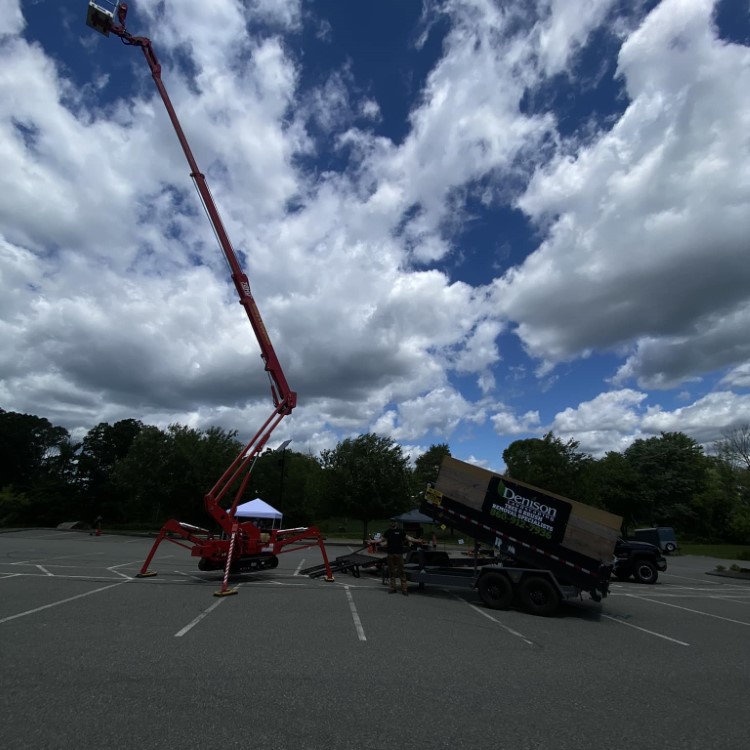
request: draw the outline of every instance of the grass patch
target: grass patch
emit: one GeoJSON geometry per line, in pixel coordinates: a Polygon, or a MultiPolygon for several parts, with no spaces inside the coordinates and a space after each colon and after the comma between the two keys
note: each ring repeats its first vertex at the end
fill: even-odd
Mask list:
{"type": "Polygon", "coordinates": [[[695,544],[684,544],[680,543],[680,550],[681,554],[711,557],[730,560],[734,559],[741,560],[750,560],[750,545],[717,545],[695,544]]]}

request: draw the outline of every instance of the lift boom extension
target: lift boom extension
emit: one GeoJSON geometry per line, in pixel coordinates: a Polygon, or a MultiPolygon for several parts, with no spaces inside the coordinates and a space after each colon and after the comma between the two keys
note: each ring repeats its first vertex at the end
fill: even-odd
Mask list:
{"type": "Polygon", "coordinates": [[[298,394],[290,389],[252,294],[248,280],[239,263],[207,184],[205,177],[200,171],[161,78],[161,68],[150,39],[131,35],[126,29],[127,4],[90,0],[86,19],[89,26],[105,36],[116,35],[124,44],[141,48],[190,168],[190,173],[230,269],[233,282],[257,339],[266,371],[269,377],[274,408],[271,414],[214,486],[205,495],[205,509],[223,531],[217,536],[207,530],[171,519],[164,524],[138,576],[142,577],[156,575],[147,568],[161,542],[166,540],[191,550],[192,556],[199,557],[200,570],[226,570],[221,594],[234,592],[227,591],[227,577],[230,572],[277,567],[279,553],[318,545],[323,558],[328,580],[333,578],[321,534],[317,528],[271,529],[265,534],[251,522],[238,522],[235,511],[247,486],[254,463],[275,428],[296,406],[298,394]],[[224,508],[230,488],[239,485],[228,510],[224,508]]]}

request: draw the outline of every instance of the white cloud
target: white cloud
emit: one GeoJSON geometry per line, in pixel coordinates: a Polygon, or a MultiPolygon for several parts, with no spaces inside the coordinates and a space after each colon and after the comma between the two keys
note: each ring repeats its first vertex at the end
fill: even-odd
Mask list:
{"type": "MultiPolygon", "coordinates": [[[[523,114],[524,99],[559,74],[573,81],[577,53],[595,31],[611,21],[617,4],[545,0],[534,4],[460,0],[424,4],[425,29],[447,28],[441,51],[408,115],[408,131],[398,143],[382,135],[385,106],[348,63],[326,72],[319,86],[303,88],[306,60],[297,43],[304,25],[335,41],[331,27],[314,4],[185,0],[179,3],[142,2],[131,8],[130,31],[153,37],[165,82],[200,167],[204,170],[292,388],[300,393],[299,408],[278,430],[301,451],[334,446],[339,437],[373,429],[415,446],[492,427],[500,437],[542,429],[540,411],[529,400],[515,412],[496,401],[503,367],[544,377],[548,392],[561,386],[555,363],[620,345],[627,353],[614,382],[636,380],[641,388],[666,387],[719,367],[738,366],[725,382],[742,386],[746,360],[748,146],[748,49],[716,40],[711,25],[709,2],[666,0],[625,39],[618,64],[630,105],[610,131],[563,139],[552,111],[523,114]],[[460,242],[474,199],[487,211],[506,205],[529,183],[518,203],[537,224],[543,241],[535,254],[500,281],[458,282],[450,269],[469,254],[460,242]],[[501,336],[514,324],[537,364],[510,358],[501,336]],[[315,158],[334,145],[337,164],[329,169],[315,158]]],[[[61,52],[28,42],[19,3],[0,0],[0,407],[42,414],[79,432],[100,421],[134,417],[158,424],[221,425],[247,436],[272,407],[258,349],[188,178],[189,170],[140,52],[73,26],[62,40],[93,66],[90,81],[80,83],[61,52]]],[[[620,446],[643,430],[644,407],[637,392],[622,389],[559,412],[552,426],[588,434],[591,446],[620,446]]],[[[696,426],[697,414],[721,423],[727,396],[676,412],[649,411],[650,418],[696,426]]]]}
{"type": "Polygon", "coordinates": [[[571,438],[579,442],[580,449],[598,457],[609,451],[623,451],[636,439],[657,436],[662,432],[683,432],[702,444],[709,444],[720,438],[723,430],[750,421],[750,394],[739,395],[728,391],[719,391],[707,394],[688,405],[670,410],[656,404],[650,404],[647,394],[629,388],[602,393],[589,401],[583,402],[574,408],[570,407],[556,414],[550,425],[541,430],[551,429],[555,434],[565,440],[571,438]]]}
{"type": "Polygon", "coordinates": [[[673,411],[665,411],[658,407],[649,410],[642,421],[642,429],[656,435],[661,432],[684,432],[702,444],[709,444],[721,437],[721,431],[750,421],[750,394],[741,395],[726,391],[719,391],[708,394],[687,406],[678,408],[673,411]]]}
{"type": "Polygon", "coordinates": [[[650,384],[679,382],[687,376],[746,359],[746,336],[728,335],[727,321],[746,317],[750,271],[745,261],[750,222],[750,150],[746,136],[750,113],[746,92],[750,83],[750,49],[718,40],[711,22],[712,3],[707,0],[663,0],[621,47],[618,70],[631,102],[612,129],[578,148],[573,141],[547,166],[538,170],[518,205],[539,223],[549,222],[549,234],[535,253],[498,283],[496,299],[504,312],[519,323],[518,332],[531,354],[552,361],[569,359],[594,350],[636,342],[639,350],[623,372],[650,384]]]}
{"type": "Polygon", "coordinates": [[[750,362],[746,362],[729,371],[721,380],[722,385],[732,386],[742,388],[750,387],[750,362]]]}
{"type": "Polygon", "coordinates": [[[390,436],[396,441],[410,441],[422,435],[433,434],[438,442],[446,441],[460,422],[467,419],[482,422],[485,415],[479,411],[458,392],[450,388],[442,387],[433,390],[423,395],[401,402],[397,409],[386,411],[372,426],[372,431],[390,436]]]}
{"type": "Polygon", "coordinates": [[[529,411],[520,416],[515,414],[505,406],[501,405],[495,413],[491,416],[490,420],[496,433],[501,436],[518,435],[536,431],[540,423],[539,411],[529,411]]]}
{"type": "Polygon", "coordinates": [[[627,389],[600,394],[590,401],[583,402],[575,408],[570,407],[556,414],[550,426],[551,430],[564,440],[572,438],[580,443],[580,450],[599,455],[611,450],[622,451],[636,438],[640,436],[643,413],[642,405],[648,394],[627,389]]]}
{"type": "Polygon", "coordinates": [[[541,66],[547,77],[567,69],[574,54],[585,42],[590,32],[601,24],[608,14],[614,0],[598,0],[594,3],[587,0],[547,0],[538,4],[546,10],[543,20],[537,23],[536,28],[539,38],[539,47],[541,66]]]}
{"type": "Polygon", "coordinates": [[[19,0],[0,0],[0,38],[5,35],[13,35],[21,33],[25,26],[25,20],[21,11],[19,0]]]}

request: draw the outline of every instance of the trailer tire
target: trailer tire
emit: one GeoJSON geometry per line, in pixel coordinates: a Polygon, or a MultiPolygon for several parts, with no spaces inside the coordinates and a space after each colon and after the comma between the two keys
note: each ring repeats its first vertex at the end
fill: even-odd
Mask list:
{"type": "Polygon", "coordinates": [[[486,606],[493,609],[506,609],[510,607],[513,599],[513,588],[511,583],[506,576],[499,573],[486,573],[479,579],[478,588],[480,597],[486,606]]]}
{"type": "Polygon", "coordinates": [[[550,616],[556,611],[560,603],[560,595],[558,591],[549,579],[534,575],[524,578],[521,582],[519,588],[519,600],[524,609],[529,613],[540,616],[550,616]]]}
{"type": "Polygon", "coordinates": [[[634,565],[634,575],[637,582],[645,584],[655,584],[658,578],[658,572],[656,566],[651,561],[644,559],[640,560],[637,560],[634,565]]]}
{"type": "Polygon", "coordinates": [[[670,554],[676,551],[676,544],[672,542],[667,542],[665,545],[665,551],[669,554],[670,554]]]}

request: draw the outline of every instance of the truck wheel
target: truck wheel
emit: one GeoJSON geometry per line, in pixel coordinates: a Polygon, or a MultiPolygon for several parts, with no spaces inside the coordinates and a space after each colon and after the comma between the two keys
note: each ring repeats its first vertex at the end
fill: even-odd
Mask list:
{"type": "Polygon", "coordinates": [[[551,616],[557,609],[560,602],[560,594],[549,580],[540,576],[529,576],[522,581],[519,588],[519,599],[524,609],[530,613],[540,616],[551,616]]]}
{"type": "Polygon", "coordinates": [[[480,577],[478,585],[478,590],[483,603],[488,607],[494,609],[506,609],[511,605],[513,597],[513,589],[511,584],[507,577],[499,573],[486,573],[480,577]]]}
{"type": "Polygon", "coordinates": [[[634,566],[634,574],[637,581],[644,584],[655,584],[658,578],[658,572],[656,566],[648,560],[637,560],[634,566]]]}

